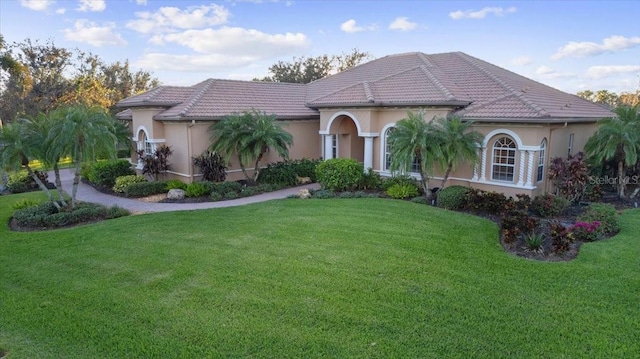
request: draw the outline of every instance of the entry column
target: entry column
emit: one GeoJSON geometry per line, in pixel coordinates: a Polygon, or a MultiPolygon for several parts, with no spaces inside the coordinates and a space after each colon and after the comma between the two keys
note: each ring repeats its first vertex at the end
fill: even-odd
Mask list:
{"type": "Polygon", "coordinates": [[[332,159],[333,157],[333,136],[335,135],[328,134],[324,135],[324,139],[325,143],[324,150],[325,150],[324,157],[325,160],[332,159]]]}

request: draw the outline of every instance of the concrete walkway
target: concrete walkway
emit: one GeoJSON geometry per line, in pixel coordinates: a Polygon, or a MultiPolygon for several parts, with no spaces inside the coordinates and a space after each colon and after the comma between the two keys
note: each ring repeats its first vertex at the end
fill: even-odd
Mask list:
{"type": "MultiPolygon", "coordinates": [[[[133,212],[155,212],[178,211],[229,207],[243,205],[285,198],[292,194],[296,194],[302,189],[318,189],[319,185],[314,183],[298,187],[285,189],[253,196],[224,201],[212,202],[190,203],[153,203],[110,195],[99,192],[92,187],[81,182],[79,185],[76,198],[80,201],[98,203],[107,206],[111,206],[115,205],[133,212]]],[[[73,169],[62,169],[61,173],[62,189],[70,195],[72,192],[73,176],[73,169]]],[[[54,179],[53,172],[49,172],[49,179],[52,183],[54,179]]]]}

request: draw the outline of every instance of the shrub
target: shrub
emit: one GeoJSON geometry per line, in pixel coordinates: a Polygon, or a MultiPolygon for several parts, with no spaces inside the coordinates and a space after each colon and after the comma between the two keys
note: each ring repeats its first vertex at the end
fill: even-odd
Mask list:
{"type": "Polygon", "coordinates": [[[544,235],[540,233],[530,233],[526,235],[525,234],[524,240],[526,247],[530,250],[538,252],[542,252],[543,246],[545,239],[544,235]]]}
{"type": "Polygon", "coordinates": [[[528,211],[531,206],[532,202],[532,200],[530,196],[526,194],[516,194],[517,201],[516,202],[516,209],[522,210],[524,211],[528,211]]]}
{"type": "Polygon", "coordinates": [[[8,178],[7,185],[7,190],[12,193],[21,193],[26,192],[32,189],[32,185],[33,179],[31,178],[26,170],[20,170],[22,171],[17,171],[10,174],[8,178]]]}
{"type": "Polygon", "coordinates": [[[127,158],[127,159],[131,157],[131,149],[129,148],[125,148],[127,149],[118,149],[116,154],[117,158],[127,158]]]}
{"type": "Polygon", "coordinates": [[[239,194],[242,197],[247,197],[252,196],[260,192],[260,189],[257,187],[245,187],[243,188],[242,188],[239,194]]]}
{"type": "Polygon", "coordinates": [[[459,186],[451,186],[445,188],[438,192],[437,197],[437,205],[442,208],[455,210],[464,208],[466,204],[469,191],[469,187],[459,186]]]}
{"type": "Polygon", "coordinates": [[[235,182],[231,181],[232,182],[226,182],[212,183],[212,187],[210,192],[215,192],[219,193],[222,197],[226,197],[226,194],[233,192],[237,194],[239,194],[243,187],[239,182],[235,182]]]}
{"type": "Polygon", "coordinates": [[[233,191],[229,191],[225,193],[224,193],[223,197],[227,199],[234,199],[239,197],[239,196],[238,192],[233,191]]]}
{"type": "Polygon", "coordinates": [[[124,192],[125,196],[130,197],[144,197],[156,194],[165,193],[166,191],[166,182],[162,181],[154,181],[150,182],[135,183],[130,185],[125,188],[124,192]]]}
{"type": "Polygon", "coordinates": [[[319,190],[311,190],[311,198],[320,199],[335,198],[336,196],[334,192],[329,190],[323,189],[319,190]]]}
{"type": "Polygon", "coordinates": [[[384,179],[381,186],[384,191],[386,191],[392,186],[396,184],[404,185],[405,184],[412,184],[416,186],[417,187],[419,187],[416,180],[407,175],[394,175],[394,176],[384,179]]]}
{"type": "Polygon", "coordinates": [[[215,152],[206,151],[197,157],[193,158],[193,164],[198,167],[205,181],[220,182],[224,182],[226,178],[226,173],[227,167],[221,155],[215,152]]]}
{"type": "Polygon", "coordinates": [[[163,144],[157,148],[153,153],[146,153],[142,150],[136,151],[139,157],[142,161],[143,166],[142,171],[143,175],[147,175],[151,176],[155,180],[157,180],[160,173],[165,173],[171,169],[171,166],[168,159],[172,154],[173,152],[170,147],[163,144]]]}
{"type": "Polygon", "coordinates": [[[173,179],[166,182],[166,191],[168,191],[172,189],[180,189],[184,190],[187,188],[187,184],[181,181],[176,179],[173,179]]]}
{"type": "Polygon", "coordinates": [[[590,181],[585,190],[583,198],[589,201],[596,202],[600,200],[604,194],[602,189],[599,184],[590,181]]]}
{"type": "Polygon", "coordinates": [[[360,182],[358,188],[365,190],[381,190],[383,182],[382,178],[379,173],[375,172],[372,168],[369,168],[366,173],[364,173],[360,182]]]}
{"type": "Polygon", "coordinates": [[[268,166],[260,171],[257,181],[264,184],[271,183],[275,183],[282,184],[286,186],[294,186],[298,184],[297,178],[297,174],[293,166],[287,161],[283,162],[278,162],[269,164],[268,166]]]}
{"type": "Polygon", "coordinates": [[[114,186],[117,178],[122,176],[133,175],[134,173],[128,160],[110,160],[106,161],[94,162],[88,165],[91,168],[88,170],[86,179],[94,184],[111,188],[114,186]]]}
{"type": "Polygon", "coordinates": [[[561,214],[569,207],[570,203],[567,199],[559,196],[555,196],[550,194],[536,196],[533,200],[531,206],[533,211],[540,216],[546,218],[555,217],[561,214]]]}
{"type": "Polygon", "coordinates": [[[210,199],[213,201],[219,201],[223,199],[223,195],[218,192],[212,192],[210,195],[210,199]]]}
{"type": "Polygon", "coordinates": [[[26,199],[22,199],[12,205],[12,209],[17,210],[23,209],[31,207],[35,207],[39,205],[39,203],[32,200],[26,199]]]}
{"type": "Polygon", "coordinates": [[[346,158],[337,158],[324,161],[318,164],[316,168],[316,172],[317,180],[324,189],[335,191],[353,190],[358,186],[361,181],[363,174],[363,169],[361,164],[354,159],[346,158]]]}
{"type": "Polygon", "coordinates": [[[556,190],[557,194],[571,202],[579,201],[583,195],[588,181],[588,167],[584,159],[584,153],[580,152],[575,155],[570,155],[566,158],[556,157],[551,160],[548,172],[548,176],[556,190]]]}
{"type": "Polygon", "coordinates": [[[474,210],[495,214],[499,214],[513,207],[515,208],[515,204],[503,194],[498,192],[479,190],[481,189],[470,188],[468,192],[467,201],[467,208],[474,210]]]}
{"type": "Polygon", "coordinates": [[[19,226],[34,228],[55,228],[80,223],[101,219],[115,218],[123,216],[129,215],[128,211],[115,206],[108,209],[100,205],[89,203],[81,203],[74,208],[66,211],[58,212],[51,202],[47,202],[38,206],[17,210],[14,214],[14,218],[19,226]]]}
{"type": "Polygon", "coordinates": [[[209,195],[211,192],[207,185],[204,184],[199,182],[196,182],[188,184],[185,190],[185,196],[188,197],[192,198],[204,196],[209,195]]]}
{"type": "Polygon", "coordinates": [[[349,198],[353,198],[355,197],[354,192],[346,191],[339,193],[338,198],[348,199],[349,198]]]}
{"type": "Polygon", "coordinates": [[[600,239],[600,234],[598,230],[600,226],[600,222],[596,221],[592,222],[586,222],[580,221],[571,226],[570,230],[573,234],[575,239],[586,242],[591,242],[600,239]]]}
{"type": "Polygon", "coordinates": [[[618,220],[619,214],[613,205],[602,203],[592,203],[583,214],[578,217],[578,221],[585,222],[600,222],[596,232],[599,237],[607,236],[618,232],[620,228],[619,227],[618,220]]]}
{"type": "Polygon", "coordinates": [[[387,189],[386,194],[391,197],[397,199],[405,199],[411,197],[415,197],[419,195],[418,187],[414,184],[407,183],[405,184],[395,184],[387,189]]]}
{"type": "Polygon", "coordinates": [[[127,175],[125,176],[121,176],[115,179],[115,184],[112,188],[114,192],[121,193],[125,193],[125,188],[132,184],[137,183],[148,182],[143,176],[137,175],[127,175]]]}
{"type": "Polygon", "coordinates": [[[560,254],[565,252],[569,250],[571,243],[573,243],[574,239],[573,233],[569,229],[565,227],[557,221],[549,221],[549,230],[551,238],[553,248],[554,252],[560,254]]]}
{"type": "Polygon", "coordinates": [[[539,219],[529,216],[527,212],[515,209],[515,210],[506,211],[502,213],[500,223],[502,236],[505,243],[514,243],[520,235],[526,233],[532,233],[539,225],[539,219]]]}
{"type": "Polygon", "coordinates": [[[428,204],[427,199],[423,196],[419,196],[417,197],[413,197],[410,201],[414,203],[423,204],[428,204]]]}

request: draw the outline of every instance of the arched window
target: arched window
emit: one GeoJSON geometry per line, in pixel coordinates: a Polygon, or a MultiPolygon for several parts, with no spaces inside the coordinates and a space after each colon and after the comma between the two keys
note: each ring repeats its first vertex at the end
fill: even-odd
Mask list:
{"type": "MultiPolygon", "coordinates": [[[[384,161],[383,165],[384,165],[383,171],[390,171],[391,165],[391,151],[389,139],[389,135],[393,132],[394,127],[389,127],[384,134],[384,161]]],[[[417,157],[415,156],[410,168],[410,172],[415,173],[420,173],[420,164],[417,157]]]]}
{"type": "Polygon", "coordinates": [[[544,176],[545,154],[546,150],[547,140],[545,139],[544,138],[540,146],[539,154],[538,158],[537,177],[537,181],[539,182],[543,180],[544,176]]]}
{"type": "Polygon", "coordinates": [[[508,137],[501,137],[494,142],[493,147],[492,172],[492,180],[507,181],[514,182],[516,150],[517,147],[514,141],[508,137]]]}

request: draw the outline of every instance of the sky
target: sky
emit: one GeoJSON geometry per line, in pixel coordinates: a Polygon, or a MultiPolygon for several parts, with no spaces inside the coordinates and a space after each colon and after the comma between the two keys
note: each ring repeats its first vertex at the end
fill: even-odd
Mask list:
{"type": "Polygon", "coordinates": [[[406,52],[438,53],[460,51],[567,92],[604,89],[615,92],[634,92],[640,88],[640,1],[428,1],[234,0],[212,1],[178,0],[0,0],[0,32],[8,43],[29,39],[44,42],[51,39],[57,47],[75,48],[96,54],[108,63],[128,59],[133,68],[149,71],[165,85],[189,86],[209,78],[245,80],[267,76],[269,66],[280,61],[291,61],[295,58],[349,53],[355,48],[369,53],[375,58],[406,52]]]}

